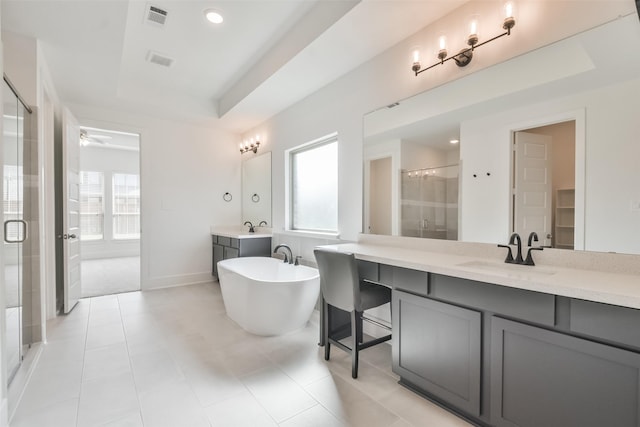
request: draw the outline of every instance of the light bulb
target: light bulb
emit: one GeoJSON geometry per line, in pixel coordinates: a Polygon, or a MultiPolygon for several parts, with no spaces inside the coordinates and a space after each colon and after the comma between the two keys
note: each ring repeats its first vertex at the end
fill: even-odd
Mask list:
{"type": "Polygon", "coordinates": [[[511,30],[515,25],[514,10],[514,6],[513,2],[509,1],[505,3],[504,7],[505,17],[503,27],[507,32],[509,35],[511,30]]]}
{"type": "Polygon", "coordinates": [[[511,2],[507,2],[504,7],[505,13],[505,18],[512,18],[513,16],[513,5],[511,2]]]}
{"type": "Polygon", "coordinates": [[[441,50],[445,50],[446,48],[446,38],[444,35],[439,37],[439,49],[441,50]]]}
{"type": "Polygon", "coordinates": [[[204,11],[204,14],[207,20],[212,23],[217,24],[221,24],[224,20],[224,19],[220,13],[212,9],[208,9],[204,11]]]}
{"type": "Polygon", "coordinates": [[[469,29],[469,35],[467,39],[467,44],[473,47],[474,45],[478,43],[478,20],[476,16],[473,16],[470,22],[469,29]]]}
{"type": "Polygon", "coordinates": [[[444,62],[444,60],[447,56],[446,43],[446,37],[443,35],[439,37],[439,45],[440,49],[437,56],[440,60],[444,62]]]}

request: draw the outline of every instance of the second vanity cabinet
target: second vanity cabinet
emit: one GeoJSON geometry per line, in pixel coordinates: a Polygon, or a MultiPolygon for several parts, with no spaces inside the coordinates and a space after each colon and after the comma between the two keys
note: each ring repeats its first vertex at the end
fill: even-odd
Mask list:
{"type": "Polygon", "coordinates": [[[392,287],[392,339],[393,371],[400,376],[401,383],[481,426],[516,427],[640,426],[640,310],[615,306],[380,264],[378,282],[392,287]]]}
{"type": "Polygon", "coordinates": [[[218,262],[225,259],[240,257],[261,256],[267,257],[271,256],[271,236],[244,238],[235,238],[227,236],[212,234],[212,275],[218,279],[217,266],[218,262]]]}

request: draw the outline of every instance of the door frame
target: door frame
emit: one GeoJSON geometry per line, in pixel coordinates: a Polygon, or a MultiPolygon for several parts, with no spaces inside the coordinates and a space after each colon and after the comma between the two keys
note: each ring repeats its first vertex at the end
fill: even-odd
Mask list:
{"type": "MultiPolygon", "coordinates": [[[[575,121],[575,221],[574,250],[585,250],[585,199],[586,177],[586,109],[577,109],[552,114],[531,119],[512,123],[508,126],[510,139],[509,150],[512,150],[515,133],[529,129],[556,124],[569,121],[575,121]]],[[[513,197],[509,197],[509,230],[513,230],[513,197]]],[[[510,152],[510,188],[512,185],[512,177],[514,176],[515,170],[513,155],[510,152]]]]}

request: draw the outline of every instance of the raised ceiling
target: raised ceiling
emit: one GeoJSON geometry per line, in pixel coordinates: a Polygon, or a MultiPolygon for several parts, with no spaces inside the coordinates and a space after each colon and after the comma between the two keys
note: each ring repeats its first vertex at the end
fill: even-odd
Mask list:
{"type": "Polygon", "coordinates": [[[39,39],[55,85],[62,102],[157,115],[207,123],[236,132],[244,132],[345,74],[462,4],[463,0],[231,0],[224,1],[53,0],[2,0],[2,30],[39,39]],[[166,24],[160,26],[147,22],[146,17],[150,4],[167,11],[166,24]],[[225,21],[216,27],[204,19],[203,10],[213,7],[223,14],[225,21]],[[150,51],[174,60],[169,68],[146,61],[150,51]]]}

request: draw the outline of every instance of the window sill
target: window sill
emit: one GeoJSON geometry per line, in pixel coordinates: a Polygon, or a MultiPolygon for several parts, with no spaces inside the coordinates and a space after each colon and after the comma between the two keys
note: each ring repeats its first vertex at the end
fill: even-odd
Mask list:
{"type": "Polygon", "coordinates": [[[303,230],[295,230],[283,229],[280,234],[299,237],[305,237],[323,239],[340,239],[340,232],[318,232],[303,230]]]}

